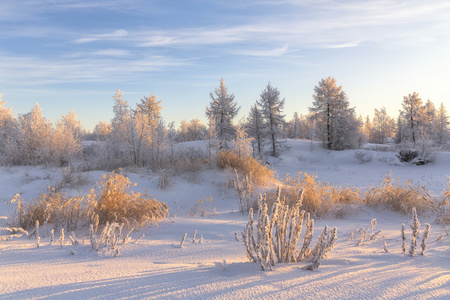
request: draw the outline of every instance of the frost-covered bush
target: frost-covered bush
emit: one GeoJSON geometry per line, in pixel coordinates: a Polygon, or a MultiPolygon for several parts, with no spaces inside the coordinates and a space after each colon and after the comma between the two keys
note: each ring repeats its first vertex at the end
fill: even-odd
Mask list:
{"type": "Polygon", "coordinates": [[[364,201],[368,206],[377,207],[383,207],[400,213],[407,214],[415,207],[420,214],[428,211],[433,208],[434,205],[431,197],[423,186],[412,186],[412,180],[408,180],[405,184],[400,183],[400,181],[395,182],[390,173],[378,187],[371,187],[369,191],[364,194],[364,201]]]}
{"type": "Polygon", "coordinates": [[[305,269],[312,270],[318,267],[320,262],[329,251],[333,250],[337,238],[336,229],[328,233],[328,227],[326,226],[320,237],[318,242],[311,251],[310,245],[312,240],[314,227],[314,220],[310,218],[310,214],[300,210],[301,204],[301,194],[296,206],[289,207],[281,196],[279,190],[275,201],[269,212],[266,196],[260,198],[258,205],[258,218],[256,224],[253,218],[253,209],[251,208],[249,214],[249,221],[242,234],[243,240],[249,260],[260,264],[262,270],[271,269],[275,263],[288,262],[297,262],[309,259],[312,263],[305,269]],[[303,224],[305,224],[305,233],[301,249],[297,249],[297,245],[302,231],[303,224]]]}
{"type": "Polygon", "coordinates": [[[418,152],[416,150],[410,149],[403,149],[399,151],[398,155],[397,155],[400,160],[400,161],[405,162],[409,162],[411,161],[418,156],[418,152]]]}
{"type": "Polygon", "coordinates": [[[107,175],[105,173],[97,184],[97,190],[92,190],[89,196],[95,201],[94,213],[98,215],[100,224],[116,222],[125,223],[125,225],[137,228],[147,225],[165,217],[168,215],[168,209],[166,204],[155,199],[151,196],[145,193],[135,193],[129,189],[137,184],[131,184],[129,179],[120,173],[113,172],[107,175]]]}
{"type": "Polygon", "coordinates": [[[356,151],[354,154],[354,156],[359,162],[361,164],[367,163],[372,161],[372,154],[371,154],[367,152],[360,151],[356,151]]]}

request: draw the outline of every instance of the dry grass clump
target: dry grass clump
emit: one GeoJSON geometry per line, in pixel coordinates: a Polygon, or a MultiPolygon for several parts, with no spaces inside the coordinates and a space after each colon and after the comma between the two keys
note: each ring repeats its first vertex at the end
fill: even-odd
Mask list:
{"type": "Polygon", "coordinates": [[[378,187],[371,187],[369,191],[364,194],[364,201],[368,206],[377,207],[384,207],[399,213],[407,214],[415,207],[419,213],[425,213],[434,207],[431,197],[423,186],[412,186],[412,180],[408,180],[403,184],[398,180],[396,184],[390,173],[378,187]]]}
{"type": "Polygon", "coordinates": [[[265,186],[273,182],[274,178],[274,171],[263,165],[262,165],[260,161],[250,156],[240,156],[232,151],[223,151],[218,154],[218,159],[217,164],[220,169],[228,169],[235,170],[245,177],[246,176],[251,176],[253,183],[259,186],[265,186]]]}
{"type": "MultiPolygon", "coordinates": [[[[316,176],[300,172],[294,177],[286,177],[284,183],[281,187],[281,197],[285,199],[286,204],[292,207],[296,206],[299,198],[299,194],[303,191],[302,204],[301,208],[315,216],[320,217],[324,216],[328,212],[336,210],[336,214],[343,215],[348,214],[338,210],[344,209],[336,204],[338,203],[353,204],[358,204],[362,201],[360,199],[361,193],[358,189],[346,187],[342,188],[341,187],[337,188],[333,186],[316,181],[316,176]]],[[[268,193],[268,199],[274,199],[275,190],[268,193]]]]}
{"type": "Polygon", "coordinates": [[[80,196],[68,197],[66,193],[56,192],[56,189],[50,189],[48,193],[40,195],[39,197],[27,203],[17,194],[10,202],[16,204],[16,208],[11,223],[15,226],[27,229],[34,227],[37,220],[41,224],[46,224],[51,223],[57,229],[65,227],[66,229],[71,231],[77,229],[80,223],[87,222],[92,214],[93,209],[95,205],[90,195],[81,197],[80,196]]]}
{"type": "Polygon", "coordinates": [[[132,226],[137,229],[150,223],[154,223],[168,215],[168,209],[166,204],[158,201],[145,193],[136,193],[129,190],[132,185],[128,179],[120,173],[113,172],[107,175],[103,175],[101,180],[97,184],[97,189],[91,191],[88,195],[71,197],[64,193],[58,192],[54,189],[50,189],[50,191],[27,203],[18,194],[10,202],[17,205],[11,221],[11,225],[28,229],[34,227],[37,220],[41,224],[53,224],[54,229],[65,228],[70,232],[93,222],[102,225],[115,222],[124,223],[128,226],[132,226]]]}
{"type": "Polygon", "coordinates": [[[435,222],[440,225],[444,227],[445,225],[450,224],[450,177],[448,177],[449,181],[447,185],[447,189],[443,191],[444,197],[438,204],[438,211],[437,216],[435,222]]]}
{"type": "Polygon", "coordinates": [[[92,198],[97,202],[94,211],[99,219],[99,224],[111,223],[113,222],[124,223],[128,226],[132,225],[137,228],[147,225],[165,217],[168,215],[168,209],[166,204],[155,199],[146,193],[137,193],[130,191],[130,187],[133,186],[128,178],[119,173],[113,172],[107,175],[105,173],[97,184],[97,193],[92,189],[91,194],[92,198]]]}

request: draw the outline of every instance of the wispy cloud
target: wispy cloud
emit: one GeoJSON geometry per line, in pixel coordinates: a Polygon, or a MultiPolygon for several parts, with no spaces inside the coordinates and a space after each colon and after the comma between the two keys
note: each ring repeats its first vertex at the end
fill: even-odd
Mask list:
{"type": "Polygon", "coordinates": [[[116,40],[120,38],[124,37],[128,35],[128,31],[121,29],[115,31],[111,33],[99,34],[91,35],[87,37],[81,38],[75,40],[74,43],[79,44],[89,43],[91,42],[109,40],[116,40]]]}
{"type": "Polygon", "coordinates": [[[264,57],[276,57],[284,55],[290,52],[293,50],[289,50],[289,48],[287,44],[286,46],[279,48],[263,50],[260,49],[256,50],[243,50],[231,51],[232,54],[239,55],[247,56],[264,57]]]}
{"type": "Polygon", "coordinates": [[[193,61],[177,59],[161,56],[146,56],[135,59],[120,60],[104,58],[105,59],[91,58],[67,59],[44,59],[37,57],[25,57],[11,56],[0,54],[0,82],[9,85],[22,85],[26,82],[27,85],[53,84],[73,82],[107,82],[113,80],[120,80],[125,82],[139,79],[142,73],[160,71],[172,67],[180,67],[192,65],[193,61]]]}

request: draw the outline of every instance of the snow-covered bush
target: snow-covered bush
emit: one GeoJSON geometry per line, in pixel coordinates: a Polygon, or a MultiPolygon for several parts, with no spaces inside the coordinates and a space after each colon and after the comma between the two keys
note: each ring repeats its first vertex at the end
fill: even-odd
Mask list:
{"type": "Polygon", "coordinates": [[[362,164],[367,163],[372,161],[372,155],[370,153],[361,151],[357,151],[354,153],[354,157],[362,164]]]}
{"type": "Polygon", "coordinates": [[[250,220],[247,225],[242,234],[243,240],[249,260],[260,264],[262,270],[271,269],[275,263],[288,262],[298,262],[303,260],[310,259],[312,263],[305,269],[312,270],[318,267],[322,258],[330,251],[333,250],[337,237],[335,228],[329,233],[326,225],[317,245],[311,250],[309,246],[312,240],[314,225],[314,221],[304,210],[300,211],[301,203],[301,193],[295,206],[289,207],[281,196],[281,192],[279,189],[277,195],[271,210],[269,212],[268,205],[267,196],[260,196],[258,204],[258,217],[256,225],[253,216],[253,209],[250,207],[249,218],[250,220]],[[305,234],[303,240],[303,245],[301,249],[297,249],[297,243],[300,239],[304,218],[305,220],[305,234]]]}
{"type": "Polygon", "coordinates": [[[401,149],[397,155],[401,162],[409,162],[416,158],[418,156],[418,152],[416,150],[410,149],[401,149]]]}
{"type": "Polygon", "coordinates": [[[239,198],[239,209],[242,214],[248,212],[253,205],[253,200],[255,187],[252,181],[251,175],[243,176],[239,177],[239,173],[235,170],[236,176],[233,181],[234,188],[239,198]]]}
{"type": "Polygon", "coordinates": [[[364,194],[364,201],[368,206],[377,207],[384,207],[400,213],[407,214],[415,207],[419,213],[423,213],[433,208],[434,204],[430,196],[424,187],[420,186],[412,186],[412,180],[408,180],[405,184],[401,184],[399,180],[396,184],[390,173],[378,187],[371,187],[369,191],[364,194]]]}
{"type": "MultiPolygon", "coordinates": [[[[17,238],[22,236],[23,234],[28,235],[28,232],[22,228],[18,227],[10,227],[0,226],[0,241],[8,241],[14,238],[17,238]]],[[[1,216],[0,215],[0,220],[7,220],[7,217],[1,216]]],[[[1,97],[0,99],[1,101],[1,97]]]]}
{"type": "Polygon", "coordinates": [[[132,226],[138,228],[154,222],[167,216],[168,214],[168,209],[166,204],[155,199],[151,196],[145,193],[137,193],[130,191],[131,183],[129,179],[120,173],[113,172],[107,175],[105,173],[97,184],[97,191],[92,190],[89,197],[95,201],[94,213],[98,215],[100,224],[116,222],[125,223],[128,227],[132,226]]]}

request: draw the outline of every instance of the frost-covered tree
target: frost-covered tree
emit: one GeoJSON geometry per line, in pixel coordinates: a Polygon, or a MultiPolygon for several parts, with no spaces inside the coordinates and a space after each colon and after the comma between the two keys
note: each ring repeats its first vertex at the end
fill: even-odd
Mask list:
{"type": "Polygon", "coordinates": [[[434,124],[435,131],[433,136],[435,141],[438,145],[442,145],[446,143],[448,141],[449,137],[449,123],[448,119],[447,112],[443,103],[441,103],[435,119],[434,124]]]}
{"type": "Polygon", "coordinates": [[[6,102],[2,100],[2,94],[0,94],[0,155],[6,155],[6,146],[16,134],[16,121],[13,116],[11,108],[5,108],[6,102]]]}
{"type": "Polygon", "coordinates": [[[163,100],[158,101],[157,97],[153,94],[152,93],[149,97],[145,97],[141,99],[141,104],[140,102],[137,106],[140,110],[141,111],[143,116],[145,116],[150,127],[155,128],[157,127],[161,117],[162,101],[163,100]]]}
{"type": "Polygon", "coordinates": [[[264,137],[263,129],[264,127],[263,118],[260,110],[256,104],[251,107],[247,121],[248,134],[252,139],[252,147],[255,154],[255,147],[256,149],[256,154],[261,157],[263,153],[264,137]]]}
{"type": "Polygon", "coordinates": [[[77,118],[77,114],[73,111],[70,113],[62,116],[62,117],[56,124],[56,128],[53,132],[52,139],[52,145],[54,149],[53,159],[60,165],[62,166],[68,163],[71,159],[80,157],[82,148],[81,141],[82,130],[81,123],[77,118]]]}
{"type": "Polygon", "coordinates": [[[374,116],[372,124],[372,131],[371,129],[369,140],[374,143],[384,144],[387,139],[391,137],[393,132],[395,123],[393,119],[388,116],[385,107],[382,107],[380,110],[376,109],[374,111],[374,116]]]}
{"type": "Polygon", "coordinates": [[[219,147],[221,150],[224,146],[224,142],[233,138],[235,133],[235,129],[233,125],[233,119],[238,113],[240,109],[237,105],[234,94],[229,94],[224,82],[223,77],[220,82],[220,87],[215,89],[214,94],[211,91],[210,95],[211,101],[209,107],[206,108],[206,116],[209,118],[213,118],[215,122],[215,128],[219,142],[219,147]]]}
{"type": "Polygon", "coordinates": [[[297,139],[302,138],[302,128],[303,123],[298,113],[299,112],[294,112],[292,120],[285,125],[287,125],[285,135],[288,138],[297,139]]]}
{"type": "Polygon", "coordinates": [[[413,143],[415,147],[415,145],[420,133],[419,132],[420,127],[423,126],[424,114],[424,108],[422,104],[422,100],[416,92],[404,97],[402,104],[403,109],[400,114],[405,121],[407,125],[405,129],[405,133],[413,143]]]}
{"type": "Polygon", "coordinates": [[[314,100],[313,105],[309,109],[313,115],[318,129],[318,133],[328,149],[335,150],[339,150],[356,147],[360,138],[359,129],[361,124],[356,117],[354,109],[349,107],[349,103],[346,95],[341,86],[337,86],[335,78],[330,77],[321,80],[314,90],[315,92],[313,96],[314,100]]]}
{"type": "Polygon", "coordinates": [[[98,122],[100,123],[97,123],[94,129],[93,133],[97,140],[100,141],[104,142],[105,141],[107,136],[111,133],[111,125],[106,122],[102,121],[98,122]]]}
{"type": "Polygon", "coordinates": [[[191,141],[201,140],[206,129],[204,125],[203,124],[202,125],[200,120],[196,118],[197,119],[193,119],[188,123],[187,130],[188,140],[191,141]]]}
{"type": "Polygon", "coordinates": [[[41,109],[37,103],[36,104],[32,111],[26,114],[19,115],[19,131],[16,139],[16,143],[8,150],[9,154],[13,156],[13,162],[20,164],[37,164],[49,162],[52,155],[52,132],[53,134],[51,123],[44,118],[41,109]]]}
{"type": "Polygon", "coordinates": [[[113,108],[114,116],[111,122],[112,130],[112,131],[117,133],[126,131],[127,124],[129,120],[130,116],[130,109],[127,101],[124,100],[122,91],[119,89],[117,89],[116,93],[113,97],[113,98],[115,102],[113,108]]]}
{"type": "Polygon", "coordinates": [[[423,107],[423,127],[421,131],[423,131],[421,133],[422,137],[425,137],[431,140],[433,136],[435,131],[434,124],[435,126],[435,120],[437,115],[437,111],[435,107],[434,103],[429,100],[427,100],[427,101],[423,107]]]}
{"type": "Polygon", "coordinates": [[[278,156],[281,144],[277,141],[282,135],[282,127],[285,123],[285,115],[281,114],[284,107],[285,99],[280,99],[280,93],[277,88],[272,87],[269,81],[267,86],[260,95],[260,100],[256,102],[261,108],[261,112],[263,119],[264,128],[263,132],[269,141],[271,149],[271,156],[278,156]]]}

